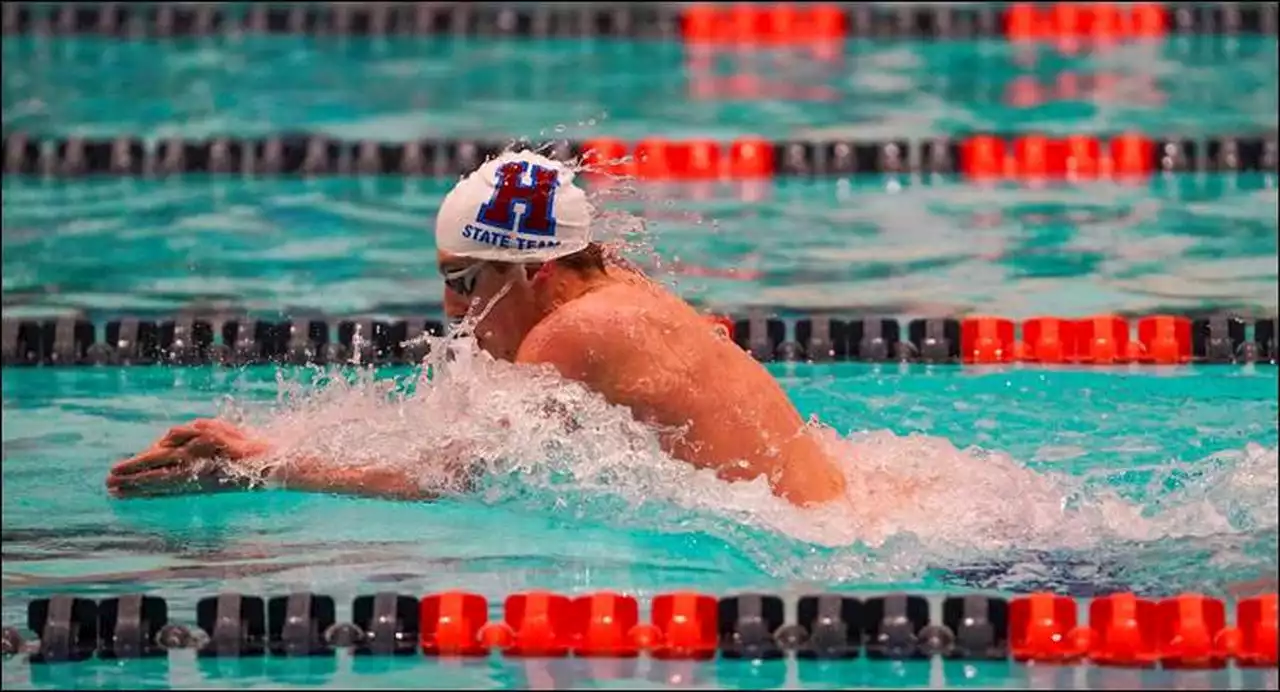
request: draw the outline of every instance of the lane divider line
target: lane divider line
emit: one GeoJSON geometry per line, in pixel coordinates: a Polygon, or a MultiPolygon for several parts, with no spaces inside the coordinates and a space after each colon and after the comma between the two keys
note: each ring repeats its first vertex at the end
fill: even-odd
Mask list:
{"type": "Polygon", "coordinates": [[[4,655],[29,654],[30,663],[164,657],[172,650],[194,648],[200,658],[331,657],[337,648],[351,648],[357,655],[451,658],[469,657],[634,659],[642,654],[661,660],[750,659],[890,659],[1013,660],[1018,662],[1182,669],[1220,669],[1233,662],[1238,667],[1277,666],[1277,595],[1272,593],[1239,600],[1232,623],[1224,601],[1191,592],[1153,600],[1125,592],[1092,599],[1086,608],[1070,597],[1041,592],[1007,598],[977,594],[945,596],[938,621],[926,595],[900,593],[866,597],[814,593],[798,598],[789,618],[783,598],[763,592],[719,597],[696,592],[659,593],[651,600],[647,621],[642,619],[639,599],[609,590],[569,596],[543,590],[507,595],[495,620],[485,596],[461,590],[415,596],[390,592],[358,596],[352,601],[350,621],[338,621],[334,598],[305,591],[270,597],[226,592],[197,601],[195,628],[171,621],[165,598],[141,594],[95,599],[58,594],[28,602],[28,629],[39,639],[29,642],[16,627],[4,627],[4,655]]]}
{"type": "Polygon", "coordinates": [[[1054,39],[1143,40],[1182,34],[1241,35],[1277,35],[1275,3],[1210,2],[1206,3],[987,3],[934,5],[847,3],[694,3],[680,7],[656,3],[548,5],[544,4],[468,3],[450,6],[427,2],[367,3],[253,3],[245,10],[217,3],[43,3],[15,2],[2,5],[5,35],[59,36],[98,35],[129,39],[251,34],[356,37],[449,35],[495,37],[652,39],[741,46],[798,45],[856,39],[957,39],[1000,38],[1018,41],[1054,39]]]}
{"type": "MultiPolygon", "coordinates": [[[[996,316],[911,319],[902,324],[894,318],[818,315],[788,321],[753,313],[745,316],[707,315],[708,324],[762,362],[892,362],[986,366],[1015,363],[1076,366],[1224,364],[1276,363],[1277,318],[1271,317],[1248,321],[1232,315],[1201,317],[1150,315],[1131,320],[1118,314],[1076,318],[1038,317],[1019,322],[996,316]]],[[[97,325],[85,319],[3,319],[0,335],[0,355],[4,366],[84,366],[325,364],[416,365],[427,355],[429,347],[422,335],[444,335],[444,323],[433,318],[305,318],[277,321],[230,315],[206,317],[188,316],[161,320],[124,318],[97,325]]]]}
{"type": "Polygon", "coordinates": [[[505,149],[536,149],[553,158],[587,164],[586,176],[626,175],[645,180],[682,181],[758,180],[779,177],[822,177],[873,174],[957,175],[971,181],[1079,181],[1144,179],[1156,174],[1191,172],[1277,172],[1280,159],[1275,131],[1198,139],[1129,133],[1067,136],[978,134],[881,140],[828,139],[775,141],[747,135],[728,141],[651,137],[635,142],[606,137],[580,141],[559,140],[537,147],[524,142],[459,139],[428,139],[399,142],[336,139],[320,134],[241,138],[177,139],[48,137],[17,132],[4,133],[4,175],[77,178],[83,176],[154,177],[184,174],[208,174],[254,176],[375,176],[450,177],[470,172],[505,149]]]}

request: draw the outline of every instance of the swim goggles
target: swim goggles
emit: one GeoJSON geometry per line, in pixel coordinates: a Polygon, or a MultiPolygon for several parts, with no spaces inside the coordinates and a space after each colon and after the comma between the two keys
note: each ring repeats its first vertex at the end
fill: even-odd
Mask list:
{"type": "Polygon", "coordinates": [[[478,262],[463,268],[443,273],[445,285],[451,290],[461,296],[470,296],[474,291],[479,272],[484,266],[486,262],[478,262]]]}

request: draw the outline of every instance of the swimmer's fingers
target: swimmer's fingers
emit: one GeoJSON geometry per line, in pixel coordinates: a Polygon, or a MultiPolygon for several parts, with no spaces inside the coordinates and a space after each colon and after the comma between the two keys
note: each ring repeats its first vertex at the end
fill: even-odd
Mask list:
{"type": "Polygon", "coordinates": [[[252,437],[243,430],[228,422],[216,419],[196,420],[191,426],[199,433],[188,440],[185,447],[193,458],[208,458],[216,456],[232,459],[239,459],[266,453],[271,449],[271,445],[263,440],[252,437]]]}
{"type": "Polygon", "coordinates": [[[203,427],[197,425],[199,421],[195,423],[176,426],[172,428],[157,442],[157,446],[175,448],[183,446],[192,439],[204,433],[203,427]]]}
{"type": "Polygon", "coordinates": [[[107,477],[106,484],[109,494],[118,497],[134,496],[140,494],[150,485],[154,484],[158,477],[170,475],[168,470],[152,470],[129,473],[117,473],[115,469],[107,477]]]}
{"type": "Polygon", "coordinates": [[[211,459],[225,454],[228,445],[222,440],[211,436],[199,435],[186,441],[184,445],[176,448],[166,446],[162,443],[116,465],[110,472],[114,475],[127,475],[164,468],[187,465],[196,460],[211,459]]]}
{"type": "Polygon", "coordinates": [[[185,449],[166,447],[157,445],[117,464],[110,471],[110,476],[126,476],[167,467],[186,464],[190,458],[185,449]]]}
{"type": "Polygon", "coordinates": [[[168,431],[158,443],[160,446],[175,447],[180,447],[187,444],[194,439],[205,436],[232,441],[245,440],[245,433],[230,423],[216,419],[199,419],[187,424],[175,426],[168,431]]]}
{"type": "Polygon", "coordinates": [[[225,439],[214,435],[202,434],[190,440],[181,450],[188,459],[209,459],[221,456],[225,456],[229,446],[225,439]]]}
{"type": "Polygon", "coordinates": [[[246,433],[233,424],[223,420],[217,419],[200,419],[192,422],[190,426],[197,434],[211,435],[231,440],[242,440],[246,438],[246,433]]]}
{"type": "Polygon", "coordinates": [[[108,477],[107,484],[109,493],[117,497],[149,497],[178,494],[210,492],[235,489],[244,485],[223,472],[220,464],[215,461],[206,460],[194,464],[175,467],[149,470],[127,475],[112,475],[108,477]]]}
{"type": "Polygon", "coordinates": [[[107,484],[108,490],[113,496],[124,497],[152,496],[179,492],[193,483],[192,473],[186,469],[165,468],[142,471],[126,475],[113,474],[108,477],[107,484]]]}

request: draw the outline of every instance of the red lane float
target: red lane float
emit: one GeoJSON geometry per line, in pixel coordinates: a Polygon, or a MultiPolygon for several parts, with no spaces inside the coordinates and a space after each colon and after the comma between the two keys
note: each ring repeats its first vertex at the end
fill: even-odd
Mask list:
{"type": "Polygon", "coordinates": [[[1006,151],[1005,142],[1000,138],[989,135],[978,135],[964,140],[960,145],[960,171],[965,177],[973,179],[992,179],[1006,176],[1006,151]]]}
{"type": "Polygon", "coordinates": [[[685,42],[693,44],[783,45],[802,45],[817,42],[831,42],[843,40],[848,30],[844,13],[839,6],[828,4],[800,6],[790,3],[776,4],[735,3],[730,5],[696,4],[685,8],[682,17],[682,31],[685,42]]]}
{"type": "Polygon", "coordinates": [[[717,142],[705,140],[690,141],[685,155],[685,171],[676,171],[677,176],[696,180],[719,179],[723,174],[720,147],[717,142]]]}
{"type": "Polygon", "coordinates": [[[504,655],[515,657],[564,657],[570,652],[572,638],[571,603],[568,597],[541,591],[510,595],[504,603],[504,621],[512,629],[513,637],[511,646],[505,650],[504,655]]]}
{"type": "Polygon", "coordinates": [[[1070,179],[1081,179],[1086,180],[1110,174],[1110,161],[1105,168],[1101,167],[1103,159],[1099,140],[1094,137],[1079,135],[1072,135],[1062,140],[1065,175],[1070,179]]]}
{"type": "Polygon", "coordinates": [[[1129,338],[1129,326],[1124,317],[1105,315],[1075,321],[1072,331],[1075,342],[1073,349],[1075,362],[1098,365],[1126,363],[1133,356],[1129,338]]]}
{"type": "Polygon", "coordinates": [[[1118,136],[1109,141],[1112,174],[1116,176],[1133,178],[1146,176],[1151,174],[1155,167],[1154,154],[1155,145],[1150,139],[1138,134],[1127,133],[1118,136]]]}
{"type": "Polygon", "coordinates": [[[1075,660],[1085,653],[1073,634],[1077,631],[1077,605],[1071,598],[1050,593],[1039,593],[1013,599],[1009,607],[1009,626],[1010,650],[1015,661],[1055,662],[1060,663],[1075,660]]]}
{"type": "Polygon", "coordinates": [[[1238,665],[1246,667],[1276,667],[1280,662],[1280,643],[1278,643],[1277,630],[1280,613],[1277,607],[1277,594],[1273,593],[1241,600],[1237,606],[1236,628],[1239,632],[1240,640],[1233,654],[1238,665]]]}
{"type": "Polygon", "coordinates": [[[1149,176],[1155,169],[1155,142],[1139,134],[1125,133],[1106,140],[1084,135],[1053,138],[1038,134],[1023,135],[1008,141],[993,135],[979,135],[967,138],[960,145],[960,172],[966,177],[976,180],[1013,179],[1038,180],[1085,180],[1100,177],[1114,177],[1124,180],[1149,176]]]}
{"type": "Polygon", "coordinates": [[[481,631],[487,624],[488,605],[484,596],[463,592],[447,592],[423,597],[420,602],[420,645],[424,654],[435,656],[487,656],[490,647],[481,641],[481,631]]]}
{"type": "Polygon", "coordinates": [[[1125,593],[1096,598],[1089,606],[1089,628],[1091,635],[1089,650],[1089,660],[1102,665],[1145,667],[1154,666],[1159,657],[1156,633],[1156,602],[1138,598],[1133,594],[1125,593]]]}
{"type": "Polygon", "coordinates": [[[585,173],[599,175],[623,175],[627,173],[629,166],[622,160],[628,155],[628,144],[619,139],[603,138],[584,142],[582,148],[582,163],[586,168],[585,173]]]}
{"type": "Polygon", "coordinates": [[[1074,333],[1074,321],[1050,317],[1028,319],[1022,325],[1022,339],[1018,349],[1020,361],[1058,364],[1074,361],[1076,343],[1074,333]]]}
{"type": "Polygon", "coordinates": [[[633,176],[645,180],[705,181],[724,180],[742,180],[768,178],[774,174],[774,145],[760,137],[742,137],[726,144],[704,139],[684,141],[649,138],[638,142],[632,147],[621,140],[605,138],[584,142],[582,159],[587,175],[633,176]]]}
{"type": "Polygon", "coordinates": [[[758,137],[744,137],[736,140],[730,144],[730,178],[737,180],[746,179],[766,178],[772,175],[775,169],[774,148],[770,142],[758,137]]]}
{"type": "Polygon", "coordinates": [[[651,620],[655,631],[640,634],[656,635],[656,640],[646,643],[652,654],[657,659],[682,659],[705,660],[714,657],[718,647],[718,601],[715,597],[689,592],[658,595],[653,599],[651,620]]]}
{"type": "Polygon", "coordinates": [[[1138,341],[1143,349],[1141,360],[1158,364],[1181,364],[1190,363],[1192,356],[1191,320],[1184,317],[1159,315],[1141,318],[1138,322],[1138,341]]]}
{"type": "Polygon", "coordinates": [[[1226,627],[1225,607],[1222,601],[1197,594],[1185,594],[1174,598],[1161,601],[1158,605],[1156,634],[1160,661],[1163,667],[1173,669],[1196,668],[1219,668],[1225,666],[1227,655],[1217,646],[1217,637],[1226,627]]]}
{"type": "Polygon", "coordinates": [[[970,317],[961,322],[961,354],[963,363],[974,364],[1006,363],[1014,361],[1015,351],[1014,324],[1012,320],[995,317],[970,317]]]}
{"type": "Polygon", "coordinates": [[[1168,11],[1157,3],[1056,3],[1045,6],[1031,3],[1014,3],[1009,7],[1005,17],[1005,31],[1008,38],[1017,41],[1074,38],[1080,39],[1107,40],[1160,37],[1168,32],[1168,11]]]}
{"type": "Polygon", "coordinates": [[[643,179],[669,179],[679,177],[686,161],[687,145],[655,138],[639,141],[634,147],[634,171],[636,176],[643,179]]]}
{"type": "Polygon", "coordinates": [[[631,658],[638,655],[639,648],[631,637],[631,632],[639,624],[639,604],[635,598],[611,592],[603,592],[576,598],[572,601],[570,618],[572,642],[572,651],[575,656],[597,658],[631,658]]]}
{"type": "Polygon", "coordinates": [[[1030,135],[1017,138],[1014,142],[1014,161],[1016,173],[1020,177],[1035,179],[1052,177],[1059,178],[1066,174],[1065,149],[1062,142],[1039,135],[1030,135]]]}

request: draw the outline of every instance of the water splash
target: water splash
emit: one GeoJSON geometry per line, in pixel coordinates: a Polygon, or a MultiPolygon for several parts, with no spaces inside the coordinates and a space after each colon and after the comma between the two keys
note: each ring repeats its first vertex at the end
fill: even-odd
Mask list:
{"type": "MultiPolygon", "coordinates": [[[[1276,526],[1277,450],[1255,446],[1215,457],[1210,469],[1153,504],[1138,504],[1087,478],[1036,472],[1004,453],[979,449],[959,449],[943,438],[874,431],[846,435],[818,426],[816,430],[846,474],[853,511],[831,508],[799,509],[773,496],[764,479],[730,484],[664,454],[657,433],[581,385],[561,379],[555,372],[497,361],[477,349],[467,334],[494,303],[478,307],[445,338],[424,336],[432,354],[411,376],[379,381],[367,369],[343,373],[314,368],[297,380],[282,376],[273,412],[233,409],[228,415],[249,422],[277,445],[278,454],[255,465],[303,457],[338,466],[393,466],[408,470],[424,490],[465,494],[467,501],[573,514],[579,521],[663,533],[705,533],[727,541],[775,577],[829,581],[890,579],[935,568],[1004,562],[1003,570],[970,580],[993,586],[1035,583],[1062,564],[1077,565],[1096,578],[1099,564],[1158,553],[1169,542],[1212,542],[1224,549],[1218,559],[1256,567],[1251,536],[1274,542],[1276,526]],[[479,474],[459,474],[467,466],[479,474]]],[[[620,200],[654,201],[654,195],[629,179],[620,176],[593,193],[597,239],[630,254],[647,254],[661,267],[649,219],[611,208],[620,200]]]]}
{"type": "MultiPolygon", "coordinates": [[[[594,210],[591,226],[593,241],[601,243],[614,258],[637,263],[645,267],[648,278],[673,286],[679,285],[678,272],[656,248],[656,233],[663,224],[675,223],[702,227],[708,236],[722,233],[717,221],[692,210],[675,208],[680,195],[676,188],[643,180],[628,172],[637,161],[633,154],[626,153],[616,158],[605,158],[597,150],[563,162],[573,173],[578,184],[585,184],[588,199],[594,210]]],[[[568,149],[569,140],[551,139],[531,148],[535,153],[554,158],[557,150],[568,149]]],[[[558,138],[597,126],[597,118],[590,118],[571,128],[563,123],[552,128],[558,138]]],[[[517,149],[518,143],[512,142],[502,153],[517,149]]],[[[600,113],[599,120],[607,120],[607,113],[600,113]]],[[[590,139],[590,134],[581,134],[581,138],[590,139]]],[[[539,135],[546,137],[544,129],[539,135]]]]}
{"type": "Polygon", "coordinates": [[[423,488],[466,495],[464,501],[570,514],[581,522],[665,533],[703,532],[731,543],[775,577],[832,581],[888,579],[944,565],[1009,561],[993,585],[1039,578],[1049,555],[1066,556],[1095,570],[1099,561],[1117,562],[1167,550],[1167,541],[1214,543],[1228,552],[1218,559],[1256,567],[1248,537],[1274,533],[1277,523],[1277,450],[1255,446],[1214,456],[1214,468],[1150,506],[1128,501],[1079,477],[1036,472],[999,451],[959,449],[943,438],[876,431],[841,436],[827,428],[820,432],[847,475],[854,514],[830,508],[799,509],[773,496],[764,480],[729,484],[663,453],[656,433],[591,391],[552,372],[494,360],[466,340],[432,339],[433,357],[421,370],[396,379],[375,379],[367,368],[352,374],[312,369],[304,378],[281,378],[281,394],[271,411],[238,408],[235,418],[257,422],[257,431],[279,445],[278,459],[303,455],[339,466],[390,465],[410,470],[423,488]],[[478,487],[464,489],[456,469],[471,463],[481,471],[478,487]]]}

